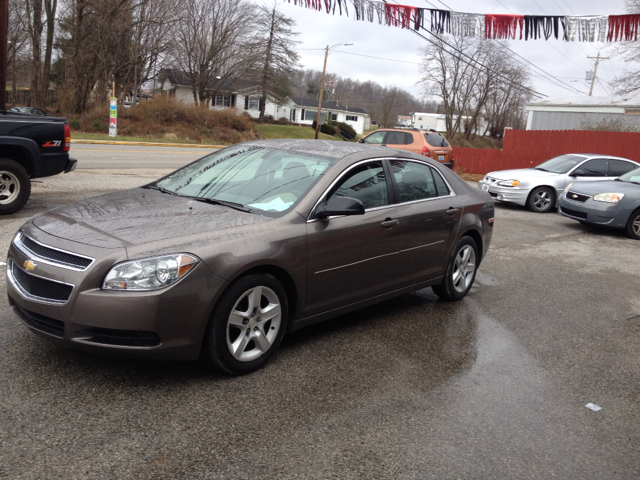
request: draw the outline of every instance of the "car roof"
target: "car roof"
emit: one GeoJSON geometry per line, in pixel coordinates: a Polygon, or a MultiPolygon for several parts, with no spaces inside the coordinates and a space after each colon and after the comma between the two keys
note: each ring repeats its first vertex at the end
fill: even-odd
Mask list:
{"type": "Polygon", "coordinates": [[[385,147],[349,142],[322,140],[276,139],[270,140],[260,140],[247,142],[247,145],[252,145],[261,147],[300,152],[340,159],[353,154],[364,152],[373,154],[375,156],[389,155],[390,150],[396,150],[385,147]]]}
{"type": "Polygon", "coordinates": [[[628,158],[615,156],[606,154],[581,153],[569,153],[565,155],[567,155],[584,156],[582,157],[589,158],[605,158],[622,160],[629,161],[636,163],[639,163],[636,161],[628,158]]]}

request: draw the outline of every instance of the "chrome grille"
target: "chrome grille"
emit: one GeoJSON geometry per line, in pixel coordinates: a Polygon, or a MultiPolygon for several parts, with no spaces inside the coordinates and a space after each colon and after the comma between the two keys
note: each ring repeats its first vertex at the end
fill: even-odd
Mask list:
{"type": "Polygon", "coordinates": [[[75,270],[84,271],[93,262],[92,258],[82,256],[51,247],[39,243],[21,232],[14,241],[14,245],[27,255],[40,261],[75,270]]]}
{"type": "Polygon", "coordinates": [[[567,191],[566,196],[567,200],[574,201],[574,202],[583,203],[587,201],[591,197],[587,195],[576,193],[578,192],[567,191]]]}
{"type": "Polygon", "coordinates": [[[73,290],[73,285],[63,283],[30,274],[20,268],[13,260],[9,259],[7,267],[9,275],[9,279],[14,287],[25,297],[37,301],[48,303],[63,304],[67,302],[73,290]]]}

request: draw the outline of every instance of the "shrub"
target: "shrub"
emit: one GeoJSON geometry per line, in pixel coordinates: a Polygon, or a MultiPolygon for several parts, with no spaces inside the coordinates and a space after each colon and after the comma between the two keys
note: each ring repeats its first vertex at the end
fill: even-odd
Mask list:
{"type": "Polygon", "coordinates": [[[81,128],[81,124],[78,118],[76,117],[75,117],[70,120],[69,121],[69,126],[75,130],[79,130],[81,128]]]}
{"type": "Polygon", "coordinates": [[[341,122],[335,122],[335,126],[339,128],[340,131],[344,137],[350,140],[355,138],[357,134],[353,127],[348,124],[341,122]]]}
{"type": "Polygon", "coordinates": [[[277,121],[278,124],[283,125],[288,125],[290,123],[288,119],[285,117],[280,117],[277,121]]]}
{"type": "MultiPolygon", "coordinates": [[[[324,133],[328,135],[335,136],[336,132],[336,131],[335,127],[334,127],[328,123],[327,123],[320,125],[320,132],[324,133]]],[[[312,127],[315,131],[316,125],[316,121],[314,120],[312,124],[312,127]]]]}

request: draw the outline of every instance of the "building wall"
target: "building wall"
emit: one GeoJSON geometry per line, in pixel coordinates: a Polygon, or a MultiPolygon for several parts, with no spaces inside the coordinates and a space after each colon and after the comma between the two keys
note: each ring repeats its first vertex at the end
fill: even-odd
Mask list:
{"type": "Polygon", "coordinates": [[[583,121],[589,121],[592,123],[597,123],[608,120],[617,119],[622,119],[627,124],[635,128],[640,128],[640,115],[626,115],[622,113],[606,113],[584,112],[550,111],[528,111],[527,130],[579,130],[580,126],[583,121]]]}

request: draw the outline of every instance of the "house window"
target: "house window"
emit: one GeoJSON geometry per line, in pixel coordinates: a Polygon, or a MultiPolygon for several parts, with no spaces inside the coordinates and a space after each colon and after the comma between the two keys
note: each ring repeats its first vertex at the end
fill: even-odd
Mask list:
{"type": "Polygon", "coordinates": [[[296,109],[291,109],[290,112],[290,120],[291,122],[295,122],[296,120],[296,109]]]}
{"type": "Polygon", "coordinates": [[[330,113],[330,117],[332,121],[337,121],[337,113],[330,113]]]}
{"type": "MultiPolygon", "coordinates": [[[[304,120],[310,120],[312,121],[317,119],[317,110],[313,110],[307,109],[305,112],[304,116],[304,120]]],[[[324,123],[327,117],[327,112],[321,112],[321,122],[324,123]]]]}
{"type": "Polygon", "coordinates": [[[216,95],[214,99],[214,101],[213,105],[216,106],[222,106],[223,102],[223,96],[221,95],[216,95]]]}
{"type": "Polygon", "coordinates": [[[249,98],[250,97],[246,96],[244,98],[244,109],[247,110],[249,109],[249,98]]]}
{"type": "Polygon", "coordinates": [[[352,121],[356,122],[358,121],[358,117],[353,115],[346,115],[346,121],[352,121]]]}
{"type": "Polygon", "coordinates": [[[259,110],[259,107],[260,103],[259,98],[251,97],[247,97],[248,99],[246,104],[249,110],[259,110]]]}
{"type": "Polygon", "coordinates": [[[231,96],[229,95],[224,95],[223,100],[223,106],[228,107],[232,106],[231,105],[231,96]]]}

